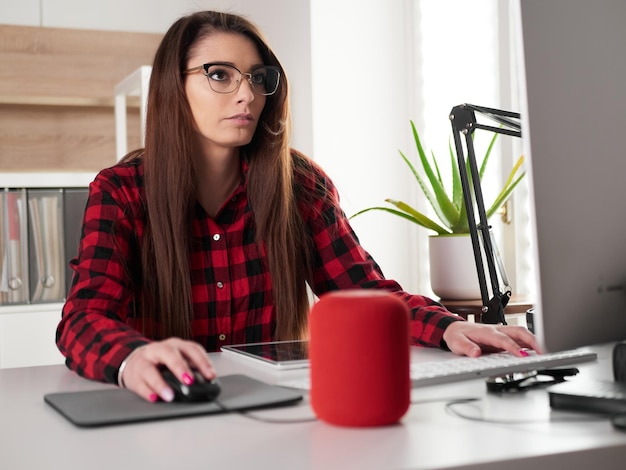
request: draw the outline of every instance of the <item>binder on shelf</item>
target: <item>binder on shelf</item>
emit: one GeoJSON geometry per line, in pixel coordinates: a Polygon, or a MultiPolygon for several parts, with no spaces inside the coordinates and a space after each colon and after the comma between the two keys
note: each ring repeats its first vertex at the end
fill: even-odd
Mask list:
{"type": "Polygon", "coordinates": [[[31,283],[30,284],[30,301],[34,303],[61,301],[65,298],[64,236],[62,215],[63,189],[28,189],[27,194],[29,214],[29,266],[31,283]]]}
{"type": "Polygon", "coordinates": [[[0,305],[8,302],[8,286],[6,281],[7,277],[6,255],[5,240],[5,230],[4,225],[5,215],[5,196],[4,191],[0,191],[0,305]]]}
{"type": "Polygon", "coordinates": [[[65,293],[67,294],[72,281],[73,272],[69,265],[69,261],[77,255],[81,234],[83,217],[88,197],[88,188],[67,188],[64,190],[63,203],[64,239],[65,261],[65,272],[66,286],[65,293]]]}
{"type": "Polygon", "coordinates": [[[2,198],[1,203],[2,207],[1,230],[2,234],[0,248],[1,252],[0,257],[1,262],[0,277],[0,304],[9,304],[24,303],[28,301],[28,274],[27,239],[26,194],[25,190],[10,190],[2,190],[2,198]]]}
{"type": "Polygon", "coordinates": [[[69,261],[77,255],[83,217],[88,195],[88,187],[73,187],[69,188],[55,187],[53,188],[0,188],[0,306],[16,304],[64,302],[72,280],[72,271],[69,266],[69,261]]]}
{"type": "Polygon", "coordinates": [[[0,190],[0,306],[8,302],[8,282],[7,280],[8,276],[7,255],[5,229],[6,200],[5,191],[0,190]]]}

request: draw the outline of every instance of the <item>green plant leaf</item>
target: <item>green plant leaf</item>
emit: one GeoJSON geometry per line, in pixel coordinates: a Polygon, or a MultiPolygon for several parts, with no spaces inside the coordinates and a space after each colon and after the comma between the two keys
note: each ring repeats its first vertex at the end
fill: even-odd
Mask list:
{"type": "Polygon", "coordinates": [[[487,164],[493,148],[498,136],[498,134],[494,132],[494,134],[487,149],[484,157],[481,164],[479,171],[480,178],[482,179],[486,170],[487,164]]]}
{"type": "Polygon", "coordinates": [[[400,151],[399,153],[407,165],[408,165],[426,198],[434,209],[437,216],[446,226],[451,226],[451,223],[450,223],[440,207],[438,200],[429,187],[421,177],[409,159],[400,151]]]}
{"type": "Polygon", "coordinates": [[[496,198],[492,204],[486,212],[487,219],[494,215],[497,211],[508,199],[513,191],[525,176],[525,172],[521,174],[520,173],[519,177],[508,186],[503,189],[496,198]]]}
{"type": "Polygon", "coordinates": [[[512,169],[506,182],[505,183],[505,188],[509,186],[512,183],[514,176],[520,168],[524,161],[524,155],[521,155],[512,169]]]}
{"type": "MultiPolygon", "coordinates": [[[[378,206],[370,207],[357,212],[348,218],[352,219],[357,216],[370,211],[383,211],[406,219],[425,228],[433,230],[439,234],[449,234],[450,231],[439,225],[431,219],[424,215],[410,208],[409,211],[400,211],[388,207],[378,206]]],[[[391,200],[385,200],[389,202],[391,200]]]]}
{"type": "MultiPolygon", "coordinates": [[[[451,227],[457,223],[459,218],[459,211],[454,205],[448,196],[443,186],[433,171],[427,159],[423,148],[414,122],[410,121],[413,133],[414,139],[422,166],[431,186],[435,196],[436,203],[430,198],[428,199],[438,216],[446,226],[451,227]]],[[[414,171],[417,179],[421,181],[418,174],[414,171]]],[[[421,184],[423,192],[426,186],[421,184]]],[[[403,155],[405,162],[409,160],[403,155]]]]}
{"type": "Polygon", "coordinates": [[[467,219],[467,209],[465,204],[463,203],[461,207],[460,217],[457,223],[452,228],[452,232],[456,234],[465,233],[469,233],[469,223],[467,219]]]}
{"type": "Polygon", "coordinates": [[[445,187],[442,176],[433,151],[431,151],[431,154],[432,164],[436,170],[437,178],[439,182],[442,187],[445,187]]]}
{"type": "Polygon", "coordinates": [[[453,193],[452,199],[455,206],[459,209],[460,213],[460,217],[465,217],[466,213],[464,201],[463,196],[462,187],[456,154],[453,146],[450,139],[448,143],[450,158],[450,163],[452,171],[452,189],[453,193]]]}
{"type": "Polygon", "coordinates": [[[440,234],[449,234],[453,232],[448,229],[443,227],[435,222],[427,216],[411,207],[411,206],[401,201],[397,201],[392,199],[385,199],[385,201],[395,206],[399,209],[404,213],[409,214],[414,220],[417,224],[433,230],[440,234]]]}
{"type": "MultiPolygon", "coordinates": [[[[432,230],[441,235],[446,234],[464,234],[469,233],[469,224],[467,220],[467,208],[464,201],[457,158],[454,147],[449,140],[449,149],[452,179],[452,192],[451,197],[447,194],[438,163],[432,151],[432,164],[427,158],[414,122],[410,121],[415,143],[423,170],[426,178],[422,177],[413,164],[402,151],[398,151],[410,169],[427,200],[434,210],[441,223],[441,225],[404,202],[386,198],[385,201],[400,210],[385,207],[372,207],[361,210],[350,217],[352,218],[369,211],[375,210],[384,211],[406,219],[416,224],[432,230]]],[[[524,177],[525,173],[517,175],[525,158],[521,156],[512,169],[502,189],[486,212],[488,219],[507,201],[513,191],[524,177]]],[[[479,176],[482,180],[484,174],[498,135],[494,133],[480,165],[479,176]]],[[[465,164],[469,180],[470,187],[472,180],[469,164],[466,158],[465,164]]]]}

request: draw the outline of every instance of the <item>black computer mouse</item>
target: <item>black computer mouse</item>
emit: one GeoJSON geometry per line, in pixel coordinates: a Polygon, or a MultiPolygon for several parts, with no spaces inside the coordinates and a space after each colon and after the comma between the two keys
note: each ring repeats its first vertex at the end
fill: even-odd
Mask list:
{"type": "Polygon", "coordinates": [[[181,402],[206,402],[213,401],[219,394],[221,390],[219,383],[217,379],[211,380],[207,380],[198,372],[194,371],[194,381],[192,385],[187,385],[177,379],[169,369],[165,369],[161,372],[164,379],[174,392],[174,401],[181,402]]]}

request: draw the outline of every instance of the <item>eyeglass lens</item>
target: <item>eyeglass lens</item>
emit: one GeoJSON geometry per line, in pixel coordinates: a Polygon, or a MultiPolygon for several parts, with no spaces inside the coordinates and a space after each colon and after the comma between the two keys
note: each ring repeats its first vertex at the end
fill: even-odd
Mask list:
{"type": "Polygon", "coordinates": [[[205,68],[206,76],[211,87],[215,92],[222,93],[231,93],[237,90],[243,76],[248,81],[255,92],[262,95],[271,95],[278,89],[280,72],[274,67],[266,66],[259,67],[249,73],[242,73],[235,68],[226,64],[208,64],[205,68]]]}

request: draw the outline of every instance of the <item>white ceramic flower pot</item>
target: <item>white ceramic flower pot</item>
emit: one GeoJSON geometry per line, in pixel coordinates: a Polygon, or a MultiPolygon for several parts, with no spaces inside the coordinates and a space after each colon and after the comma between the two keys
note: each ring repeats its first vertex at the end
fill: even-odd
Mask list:
{"type": "Polygon", "coordinates": [[[481,298],[480,290],[472,246],[470,235],[452,235],[448,236],[429,236],[429,250],[431,287],[434,293],[440,298],[450,300],[472,300],[481,298]]]}

